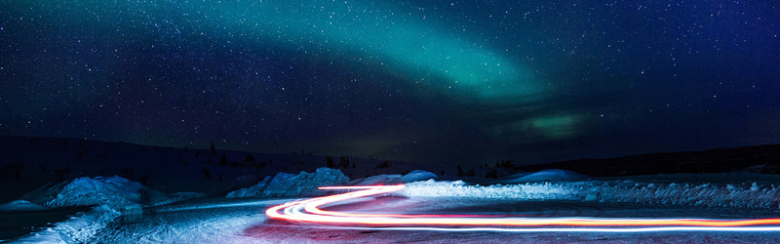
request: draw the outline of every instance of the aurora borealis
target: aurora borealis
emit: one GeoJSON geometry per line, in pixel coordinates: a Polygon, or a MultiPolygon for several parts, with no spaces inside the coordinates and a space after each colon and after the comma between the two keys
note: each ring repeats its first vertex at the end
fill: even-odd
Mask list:
{"type": "Polygon", "coordinates": [[[339,155],[460,164],[484,163],[504,159],[530,163],[588,157],[604,157],[662,151],[676,151],[773,143],[780,143],[780,29],[780,9],[772,2],[717,1],[713,2],[653,1],[301,1],[297,0],[157,1],[3,1],[0,5],[0,135],[70,137],[176,147],[207,147],[212,140],[220,148],[261,152],[288,153],[304,150],[320,155],[339,155]]]}

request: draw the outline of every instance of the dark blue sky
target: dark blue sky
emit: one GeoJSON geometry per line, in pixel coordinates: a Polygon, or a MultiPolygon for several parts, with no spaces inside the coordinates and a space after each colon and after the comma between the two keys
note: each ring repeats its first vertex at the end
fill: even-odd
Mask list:
{"type": "Polygon", "coordinates": [[[219,148],[280,153],[311,151],[317,154],[340,155],[461,164],[493,162],[502,158],[531,163],[587,157],[606,157],[641,153],[780,143],[780,9],[772,1],[415,1],[228,1],[47,1],[0,1],[0,135],[71,137],[175,147],[207,147],[212,140],[219,148]]]}

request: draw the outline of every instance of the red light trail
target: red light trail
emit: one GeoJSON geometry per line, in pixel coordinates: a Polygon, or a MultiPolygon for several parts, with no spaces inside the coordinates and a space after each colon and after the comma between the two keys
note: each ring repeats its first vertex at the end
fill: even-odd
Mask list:
{"type": "Polygon", "coordinates": [[[664,231],[780,231],[780,218],[733,220],[691,219],[645,219],[623,218],[593,218],[557,217],[553,218],[545,217],[501,217],[486,215],[430,215],[351,213],[321,210],[321,206],[359,198],[384,194],[404,189],[405,185],[392,185],[388,186],[342,186],[320,187],[321,190],[357,190],[345,193],[291,202],[269,208],[265,213],[269,218],[315,223],[351,225],[360,228],[403,230],[469,231],[543,232],[641,232],[664,231]]]}

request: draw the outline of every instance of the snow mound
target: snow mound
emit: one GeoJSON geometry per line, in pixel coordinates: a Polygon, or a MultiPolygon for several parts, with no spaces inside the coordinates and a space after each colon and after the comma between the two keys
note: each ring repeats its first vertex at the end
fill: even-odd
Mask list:
{"type": "Polygon", "coordinates": [[[238,198],[255,197],[259,197],[268,185],[273,178],[270,176],[266,176],[262,181],[253,186],[236,190],[228,193],[226,197],[229,198],[238,198]]]}
{"type": "Polygon", "coordinates": [[[37,204],[35,204],[25,200],[19,200],[11,202],[10,202],[0,205],[0,212],[22,212],[35,211],[48,210],[49,208],[44,207],[37,204]]]}
{"type": "Polygon", "coordinates": [[[552,181],[574,181],[587,179],[589,177],[584,175],[576,173],[571,171],[558,169],[550,169],[532,173],[524,173],[516,174],[512,176],[506,178],[499,181],[501,183],[507,184],[529,182],[552,181]]]}
{"type": "Polygon", "coordinates": [[[97,205],[107,205],[115,207],[137,204],[152,203],[162,201],[167,199],[165,194],[148,188],[137,182],[133,182],[124,178],[118,176],[110,177],[98,177],[93,178],[85,177],[75,179],[71,181],[55,185],[45,190],[31,201],[47,207],[82,206],[97,205]]]}
{"type": "Polygon", "coordinates": [[[159,205],[196,197],[203,197],[202,193],[184,192],[169,194],[163,193],[149,188],[139,183],[118,176],[110,177],[102,177],[98,176],[93,178],[85,177],[63,182],[49,186],[49,184],[22,197],[32,203],[42,205],[46,207],[82,206],[101,205],[106,205],[116,209],[121,209],[122,207],[134,205],[159,205]]]}
{"type": "Polygon", "coordinates": [[[400,179],[402,183],[406,183],[418,181],[423,181],[431,179],[437,179],[438,177],[433,173],[427,171],[421,170],[415,170],[405,175],[400,179]]]}
{"type": "Polygon", "coordinates": [[[637,182],[632,180],[618,181],[583,181],[561,182],[531,182],[520,184],[482,186],[476,185],[468,185],[461,181],[447,182],[430,181],[408,183],[404,189],[393,194],[409,197],[454,197],[496,199],[541,200],[562,200],[604,202],[615,202],[660,205],[674,205],[728,208],[774,209],[780,208],[780,185],[762,185],[757,183],[725,184],[706,183],[702,184],[637,182]]]}
{"type": "Polygon", "coordinates": [[[24,196],[23,198],[33,199],[29,202],[22,200],[12,202],[13,205],[30,207],[35,206],[46,209],[33,203],[41,204],[47,207],[82,206],[98,205],[87,212],[58,223],[53,227],[38,231],[20,239],[20,243],[87,243],[96,232],[105,227],[120,216],[126,221],[131,221],[140,218],[143,213],[143,206],[159,205],[196,197],[201,197],[205,194],[190,192],[182,192],[171,194],[166,194],[149,188],[139,183],[117,176],[113,177],[97,177],[93,178],[85,177],[63,182],[53,185],[47,185],[24,196]]]}
{"type": "Polygon", "coordinates": [[[391,185],[399,183],[402,175],[398,174],[383,174],[364,178],[359,178],[351,181],[346,184],[348,185],[391,185]]]}
{"type": "Polygon", "coordinates": [[[228,193],[227,197],[232,198],[257,197],[290,197],[313,196],[321,196],[327,193],[316,189],[321,186],[342,185],[350,180],[339,170],[327,168],[319,168],[313,173],[302,172],[296,175],[287,173],[279,173],[268,181],[264,180],[256,185],[248,188],[241,189],[228,193]]]}
{"type": "Polygon", "coordinates": [[[406,183],[418,181],[422,181],[431,179],[435,179],[438,177],[436,175],[430,172],[422,170],[415,170],[405,175],[395,174],[385,174],[352,180],[346,185],[390,185],[406,183]]]}

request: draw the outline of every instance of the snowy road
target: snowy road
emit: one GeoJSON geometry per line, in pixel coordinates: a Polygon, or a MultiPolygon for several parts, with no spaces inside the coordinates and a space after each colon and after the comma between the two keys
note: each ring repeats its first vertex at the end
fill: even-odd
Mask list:
{"type": "MultiPolygon", "coordinates": [[[[116,221],[95,235],[91,242],[96,243],[380,243],[403,242],[434,243],[557,243],[566,242],[589,243],[772,243],[779,236],[779,232],[725,232],[703,231],[692,232],[682,231],[642,233],[559,233],[549,232],[511,233],[487,231],[447,232],[424,230],[411,231],[363,229],[340,225],[326,225],[269,219],[264,213],[267,208],[296,199],[252,200],[201,199],[148,209],[144,215],[125,217],[120,221],[116,221]]],[[[386,196],[366,199],[354,203],[322,208],[329,211],[347,211],[353,213],[456,214],[521,215],[531,217],[621,217],[656,218],[676,218],[681,217],[735,219],[776,217],[778,213],[772,210],[745,210],[723,209],[671,206],[654,206],[619,203],[585,203],[573,201],[517,201],[446,197],[403,197],[386,196]]]]}
{"type": "Polygon", "coordinates": [[[350,192],[291,202],[270,208],[265,213],[270,217],[276,219],[326,224],[361,225],[383,230],[406,230],[410,231],[421,230],[454,231],[460,232],[475,231],[520,232],[648,232],[675,231],[780,231],[780,218],[743,219],[739,220],[728,219],[686,218],[633,218],[629,217],[615,218],[574,216],[554,217],[530,217],[525,214],[513,215],[488,215],[473,213],[453,215],[443,214],[409,214],[387,213],[352,213],[344,211],[330,211],[321,209],[322,207],[351,203],[366,197],[379,196],[404,189],[406,185],[349,186],[319,187],[323,190],[353,190],[350,192]],[[375,226],[387,226],[379,228],[375,226]]]}

